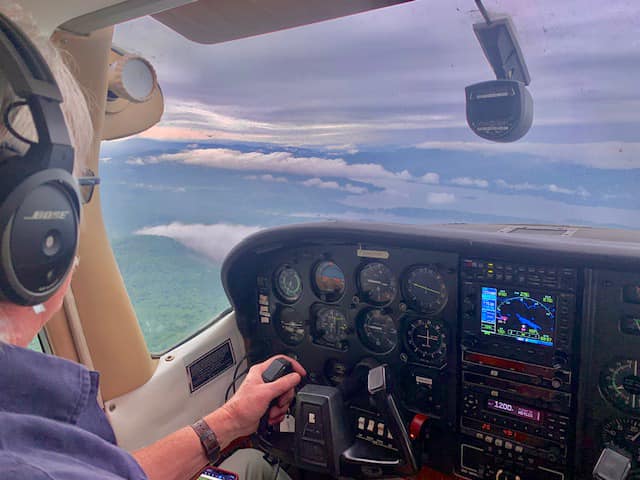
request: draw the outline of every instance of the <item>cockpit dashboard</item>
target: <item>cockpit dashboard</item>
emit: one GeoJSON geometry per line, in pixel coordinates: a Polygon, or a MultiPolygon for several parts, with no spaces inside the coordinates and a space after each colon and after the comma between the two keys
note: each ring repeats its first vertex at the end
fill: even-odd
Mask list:
{"type": "MultiPolygon", "coordinates": [[[[577,228],[494,225],[457,225],[418,227],[331,222],[283,227],[259,232],[236,247],[223,265],[223,280],[253,363],[282,352],[300,361],[308,372],[307,383],[342,388],[361,370],[386,365],[393,383],[392,391],[421,466],[467,479],[589,479],[605,448],[627,457],[633,469],[630,478],[640,478],[640,233],[577,228]]],[[[354,441],[367,445],[370,458],[384,460],[400,455],[400,448],[382,414],[364,393],[355,391],[345,402],[347,423],[354,441]]],[[[370,464],[352,464],[347,467],[351,476],[372,477],[386,474],[370,464]]],[[[310,451],[301,463],[323,472],[323,460],[310,451]]]]}

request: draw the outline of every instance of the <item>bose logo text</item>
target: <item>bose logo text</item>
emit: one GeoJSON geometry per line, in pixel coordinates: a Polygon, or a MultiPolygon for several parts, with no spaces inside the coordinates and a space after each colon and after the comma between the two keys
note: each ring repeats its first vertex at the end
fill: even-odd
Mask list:
{"type": "Polygon", "coordinates": [[[70,213],[70,210],[52,210],[48,211],[40,210],[35,210],[30,217],[24,217],[24,220],[65,220],[70,213]]]}

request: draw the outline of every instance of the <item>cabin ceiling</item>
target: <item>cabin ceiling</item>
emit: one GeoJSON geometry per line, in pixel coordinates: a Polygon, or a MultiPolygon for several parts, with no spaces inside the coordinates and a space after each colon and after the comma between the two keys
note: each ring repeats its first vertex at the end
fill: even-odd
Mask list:
{"type": "Polygon", "coordinates": [[[366,11],[403,3],[411,0],[277,0],[200,0],[152,16],[193,42],[212,44],[263,34],[350,15],[366,11]]]}

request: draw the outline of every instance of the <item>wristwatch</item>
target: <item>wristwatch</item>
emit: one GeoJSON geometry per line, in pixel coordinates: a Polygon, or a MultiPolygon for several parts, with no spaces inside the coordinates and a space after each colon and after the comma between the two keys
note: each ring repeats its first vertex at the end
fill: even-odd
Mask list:
{"type": "Polygon", "coordinates": [[[218,460],[220,456],[220,451],[221,449],[217,437],[214,432],[209,426],[204,419],[201,419],[190,426],[195,432],[198,435],[206,456],[211,464],[215,464],[218,460]]]}

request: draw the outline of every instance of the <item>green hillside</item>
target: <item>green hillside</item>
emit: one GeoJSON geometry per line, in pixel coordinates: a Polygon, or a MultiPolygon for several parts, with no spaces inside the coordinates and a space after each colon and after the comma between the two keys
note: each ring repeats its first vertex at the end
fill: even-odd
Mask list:
{"type": "Polygon", "coordinates": [[[130,236],[113,240],[112,246],[148,345],[151,352],[161,352],[176,344],[208,322],[229,305],[221,285],[219,266],[196,254],[172,239],[152,236],[130,236]]]}

